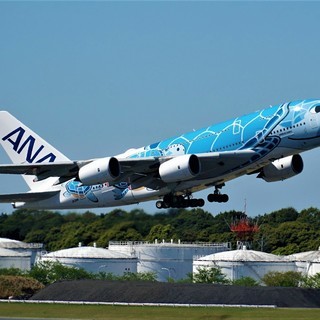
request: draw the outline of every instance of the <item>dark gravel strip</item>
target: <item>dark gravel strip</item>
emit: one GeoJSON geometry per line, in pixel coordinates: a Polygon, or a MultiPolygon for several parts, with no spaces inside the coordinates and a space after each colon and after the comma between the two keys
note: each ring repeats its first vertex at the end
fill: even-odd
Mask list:
{"type": "Polygon", "coordinates": [[[31,300],[72,301],[105,302],[146,303],[198,304],[255,305],[275,305],[279,307],[310,308],[320,308],[320,290],[316,289],[289,288],[279,287],[248,287],[202,284],[184,284],[174,283],[148,282],[114,281],[94,280],[79,280],[75,281],[63,281],[55,283],[45,288],[31,298],[31,300]]]}

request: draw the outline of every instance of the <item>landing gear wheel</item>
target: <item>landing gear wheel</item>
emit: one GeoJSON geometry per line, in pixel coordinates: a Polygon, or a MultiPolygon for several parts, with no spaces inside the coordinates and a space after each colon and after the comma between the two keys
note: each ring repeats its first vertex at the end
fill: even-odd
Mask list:
{"type": "Polygon", "coordinates": [[[184,197],[183,195],[176,196],[172,194],[168,194],[163,197],[163,201],[160,201],[160,200],[156,202],[156,206],[158,209],[169,208],[184,208],[193,207],[191,208],[199,207],[203,207],[205,203],[204,199],[190,199],[190,194],[184,197]]]}
{"type": "Polygon", "coordinates": [[[219,190],[220,188],[221,190],[222,186],[218,187],[216,187],[214,193],[210,194],[207,196],[207,200],[210,202],[217,202],[222,203],[228,202],[229,198],[230,197],[226,194],[221,194],[219,190]]]}
{"type": "Polygon", "coordinates": [[[215,194],[210,194],[207,196],[207,200],[212,203],[213,201],[214,203],[216,196],[215,198],[215,194]]]}
{"type": "Polygon", "coordinates": [[[184,200],[183,196],[174,196],[172,199],[172,207],[179,208],[183,207],[183,204],[184,200]]]}
{"type": "Polygon", "coordinates": [[[197,205],[198,207],[202,207],[206,204],[205,203],[204,199],[200,199],[202,198],[198,199],[197,200],[197,205]]]}
{"type": "Polygon", "coordinates": [[[228,202],[229,198],[230,197],[226,194],[221,194],[221,202],[225,202],[223,203],[228,202]]]}
{"type": "Polygon", "coordinates": [[[197,199],[190,199],[190,207],[194,208],[197,207],[197,199]]]}
{"type": "Polygon", "coordinates": [[[156,204],[157,209],[162,209],[163,207],[163,201],[157,201],[156,204]]]}

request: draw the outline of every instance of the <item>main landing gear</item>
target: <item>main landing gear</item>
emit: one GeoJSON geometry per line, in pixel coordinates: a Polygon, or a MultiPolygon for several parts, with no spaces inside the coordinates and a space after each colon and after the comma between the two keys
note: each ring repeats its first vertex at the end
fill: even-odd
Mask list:
{"type": "Polygon", "coordinates": [[[163,201],[157,201],[155,206],[159,209],[168,208],[183,208],[194,207],[192,208],[199,207],[203,207],[205,203],[206,202],[202,199],[191,199],[189,195],[185,197],[181,195],[179,196],[168,194],[163,197],[163,201]]]}
{"type": "MultiPolygon", "coordinates": [[[[191,208],[199,207],[203,207],[205,203],[204,199],[198,198],[200,199],[196,199],[190,198],[191,194],[191,193],[185,196],[179,195],[179,196],[172,194],[168,194],[163,197],[163,201],[160,200],[156,202],[156,206],[158,209],[173,208],[184,208],[193,207],[191,208]]],[[[229,198],[227,194],[221,194],[220,189],[221,189],[223,185],[218,185],[220,186],[215,186],[215,190],[214,193],[210,194],[206,197],[209,202],[216,202],[223,203],[228,202],[229,198]]]]}
{"type": "Polygon", "coordinates": [[[224,203],[228,201],[229,200],[229,196],[226,194],[221,194],[220,190],[218,190],[222,188],[222,186],[216,186],[215,189],[214,193],[210,194],[207,196],[207,200],[210,202],[215,202],[224,203]]]}

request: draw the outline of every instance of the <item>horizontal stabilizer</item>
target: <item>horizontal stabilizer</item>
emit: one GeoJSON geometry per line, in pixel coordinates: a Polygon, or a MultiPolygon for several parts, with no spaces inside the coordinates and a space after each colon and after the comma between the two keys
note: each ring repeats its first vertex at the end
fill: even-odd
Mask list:
{"type": "Polygon", "coordinates": [[[55,191],[37,192],[35,192],[21,193],[0,195],[0,203],[5,203],[22,202],[26,202],[39,201],[47,199],[52,197],[60,192],[59,190],[55,191]]]}

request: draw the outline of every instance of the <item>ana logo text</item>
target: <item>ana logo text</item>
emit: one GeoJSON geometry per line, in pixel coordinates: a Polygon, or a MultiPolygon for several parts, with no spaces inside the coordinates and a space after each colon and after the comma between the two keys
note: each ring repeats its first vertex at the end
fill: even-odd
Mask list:
{"type": "Polygon", "coordinates": [[[18,128],[14,130],[1,139],[10,142],[13,146],[13,150],[19,154],[26,149],[26,156],[25,160],[29,163],[55,162],[56,156],[51,152],[43,156],[43,153],[44,146],[42,144],[38,149],[34,150],[36,140],[33,136],[29,135],[30,136],[25,136],[25,131],[22,127],[18,127],[18,128]],[[41,151],[42,154],[40,155],[41,151]]]}

